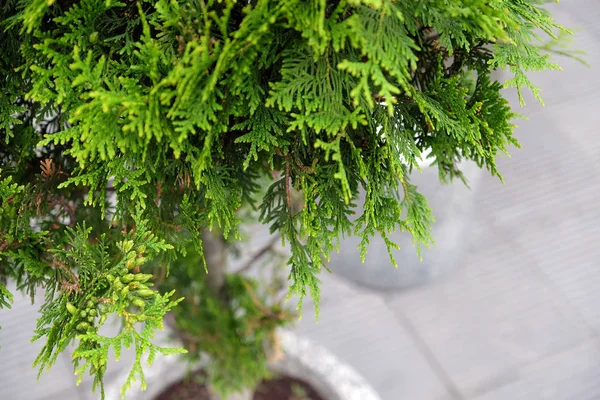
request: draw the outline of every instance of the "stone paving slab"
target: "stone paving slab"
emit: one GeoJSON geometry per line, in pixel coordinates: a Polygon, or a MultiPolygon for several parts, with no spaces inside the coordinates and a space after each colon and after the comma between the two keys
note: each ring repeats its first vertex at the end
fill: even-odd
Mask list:
{"type": "Polygon", "coordinates": [[[480,235],[473,243],[461,267],[446,279],[412,291],[391,296],[389,302],[391,307],[405,316],[465,398],[497,383],[496,380],[511,371],[546,356],[570,347],[589,337],[591,333],[585,324],[575,316],[574,310],[557,297],[555,291],[528,265],[529,260],[511,239],[492,231],[480,235]]]}
{"type": "Polygon", "coordinates": [[[535,246],[527,246],[525,250],[544,275],[577,310],[585,319],[587,323],[600,333],[600,290],[600,275],[599,270],[600,260],[600,213],[590,201],[590,210],[582,213],[580,218],[557,218],[545,224],[528,224],[523,226],[520,232],[516,233],[516,240],[522,243],[535,243],[535,246]]]}
{"type": "MultiPolygon", "coordinates": [[[[542,229],[548,234],[547,240],[556,239],[556,243],[566,244],[570,240],[563,240],[552,231],[552,226],[560,221],[570,220],[577,224],[582,223],[586,219],[598,221],[598,212],[592,199],[597,198],[600,193],[600,181],[594,178],[596,165],[588,156],[580,152],[576,143],[552,129],[550,123],[542,120],[528,126],[532,131],[545,136],[544,145],[534,146],[527,143],[530,139],[523,139],[524,149],[516,151],[510,163],[500,162],[499,166],[505,178],[505,185],[492,178],[485,178],[485,184],[480,187],[477,196],[477,216],[489,218],[491,223],[515,235],[527,227],[542,229]]],[[[539,243],[525,240],[524,245],[534,247],[539,243]]]]}
{"type": "MultiPolygon", "coordinates": [[[[593,171],[600,171],[600,165],[596,159],[598,152],[600,152],[600,141],[596,138],[598,131],[597,122],[599,118],[597,117],[599,102],[599,96],[597,92],[593,95],[587,96],[574,96],[559,107],[554,107],[542,115],[543,119],[550,122],[552,126],[568,135],[568,139],[576,148],[579,156],[574,159],[578,160],[580,156],[584,156],[593,162],[592,169],[584,176],[590,176],[593,171]]],[[[596,183],[597,180],[589,180],[587,185],[596,183]]],[[[574,79],[571,74],[569,70],[570,79],[574,79]]]]}
{"type": "Polygon", "coordinates": [[[422,399],[433,400],[445,398],[448,394],[443,382],[433,372],[426,357],[418,350],[411,336],[397,320],[380,296],[346,284],[341,279],[323,272],[322,298],[320,309],[320,321],[317,325],[308,300],[305,305],[305,315],[296,328],[296,332],[329,349],[341,360],[349,363],[372,384],[379,393],[383,400],[415,400],[422,399]]]}
{"type": "Polygon", "coordinates": [[[496,388],[480,396],[476,396],[473,400],[596,400],[600,398],[600,344],[596,338],[594,340],[580,345],[559,354],[554,355],[521,369],[517,372],[518,378],[514,381],[496,388]]]}

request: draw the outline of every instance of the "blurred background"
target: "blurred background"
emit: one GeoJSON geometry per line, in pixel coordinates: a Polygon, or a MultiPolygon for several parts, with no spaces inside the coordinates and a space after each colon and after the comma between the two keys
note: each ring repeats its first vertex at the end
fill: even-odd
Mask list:
{"type": "MultiPolygon", "coordinates": [[[[485,173],[472,175],[470,191],[450,186],[430,195],[442,198],[432,204],[440,225],[434,233],[439,244],[452,243],[452,255],[440,256],[440,249],[424,254],[424,264],[418,269],[412,264],[410,243],[397,255],[399,270],[390,267],[386,251],[372,250],[360,271],[345,258],[355,245],[343,246],[343,254],[332,259],[333,274],[323,273],[321,313],[317,324],[308,303],[295,331],[325,347],[364,376],[384,400],[538,400],[571,400],[600,399],[600,181],[600,134],[600,75],[594,67],[600,60],[600,0],[571,0],[550,6],[558,22],[576,31],[571,48],[584,50],[591,69],[570,58],[556,57],[564,71],[532,74],[532,81],[543,89],[544,108],[526,93],[527,107],[520,109],[514,92],[506,91],[516,110],[530,119],[516,121],[522,149],[511,149],[512,158],[502,157],[498,162],[505,184],[485,173]],[[461,197],[444,209],[444,194],[461,197]]],[[[35,325],[36,310],[27,299],[17,299],[12,310],[0,310],[0,399],[90,399],[89,387],[75,388],[69,357],[60,358],[57,366],[34,384],[36,372],[30,366],[41,345],[28,343],[35,325]]]]}

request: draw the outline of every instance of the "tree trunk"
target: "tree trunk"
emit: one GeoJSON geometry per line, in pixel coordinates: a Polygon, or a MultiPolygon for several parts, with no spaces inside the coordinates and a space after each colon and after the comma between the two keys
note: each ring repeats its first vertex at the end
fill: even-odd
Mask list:
{"type": "MultiPolygon", "coordinates": [[[[206,262],[208,273],[206,278],[207,286],[217,298],[223,302],[227,302],[227,295],[225,286],[227,267],[227,249],[223,238],[218,230],[212,232],[205,230],[202,235],[204,254],[206,262]]],[[[252,391],[248,390],[231,396],[227,399],[223,398],[211,390],[211,400],[248,400],[252,400],[253,395],[252,391]]]]}
{"type": "Polygon", "coordinates": [[[204,254],[208,271],[207,278],[207,286],[212,291],[215,296],[223,301],[225,300],[225,290],[224,290],[227,266],[226,247],[223,237],[217,232],[212,232],[205,230],[202,235],[204,254]]]}

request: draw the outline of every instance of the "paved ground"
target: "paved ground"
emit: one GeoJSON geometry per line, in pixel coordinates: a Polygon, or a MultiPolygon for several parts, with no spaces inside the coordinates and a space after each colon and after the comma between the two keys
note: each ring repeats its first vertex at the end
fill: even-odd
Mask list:
{"type": "MultiPolygon", "coordinates": [[[[385,400],[587,400],[600,399],[600,212],[596,202],[599,198],[600,146],[597,124],[600,119],[600,74],[573,61],[561,59],[565,72],[537,74],[534,81],[544,88],[545,109],[530,99],[524,112],[531,120],[519,122],[518,136],[524,149],[512,151],[513,158],[499,160],[506,184],[487,177],[474,189],[475,202],[471,212],[472,225],[464,237],[464,251],[452,273],[430,284],[409,290],[380,292],[359,287],[337,276],[324,276],[323,297],[320,322],[316,325],[308,312],[296,329],[327,347],[365,376],[385,400]]],[[[27,343],[34,325],[32,317],[34,309],[21,300],[10,313],[0,312],[0,398],[19,400],[54,399],[83,399],[86,388],[72,389],[72,373],[66,357],[34,386],[35,374],[29,367],[38,346],[27,343]]],[[[558,18],[565,25],[582,28],[575,39],[575,47],[588,50],[588,62],[594,66],[600,62],[600,29],[596,23],[600,16],[600,3],[596,0],[571,0],[556,7],[558,18]]]]}

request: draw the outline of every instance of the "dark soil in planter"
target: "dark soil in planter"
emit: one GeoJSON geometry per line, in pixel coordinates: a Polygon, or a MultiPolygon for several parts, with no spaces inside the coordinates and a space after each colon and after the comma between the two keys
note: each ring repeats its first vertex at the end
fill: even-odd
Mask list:
{"type": "Polygon", "coordinates": [[[202,383],[204,380],[204,374],[201,372],[194,372],[187,377],[172,384],[157,396],[156,395],[155,400],[210,400],[209,392],[206,386],[202,383]]]}
{"type": "MultiPolygon", "coordinates": [[[[274,379],[261,382],[257,388],[253,396],[253,400],[326,400],[313,389],[305,382],[288,376],[282,376],[274,379]]],[[[208,389],[203,383],[203,373],[197,372],[188,377],[172,384],[154,399],[157,400],[210,400],[208,389]]]]}
{"type": "Polygon", "coordinates": [[[325,400],[305,382],[297,379],[286,376],[281,376],[279,378],[262,382],[257,388],[253,396],[253,400],[325,400]]]}

